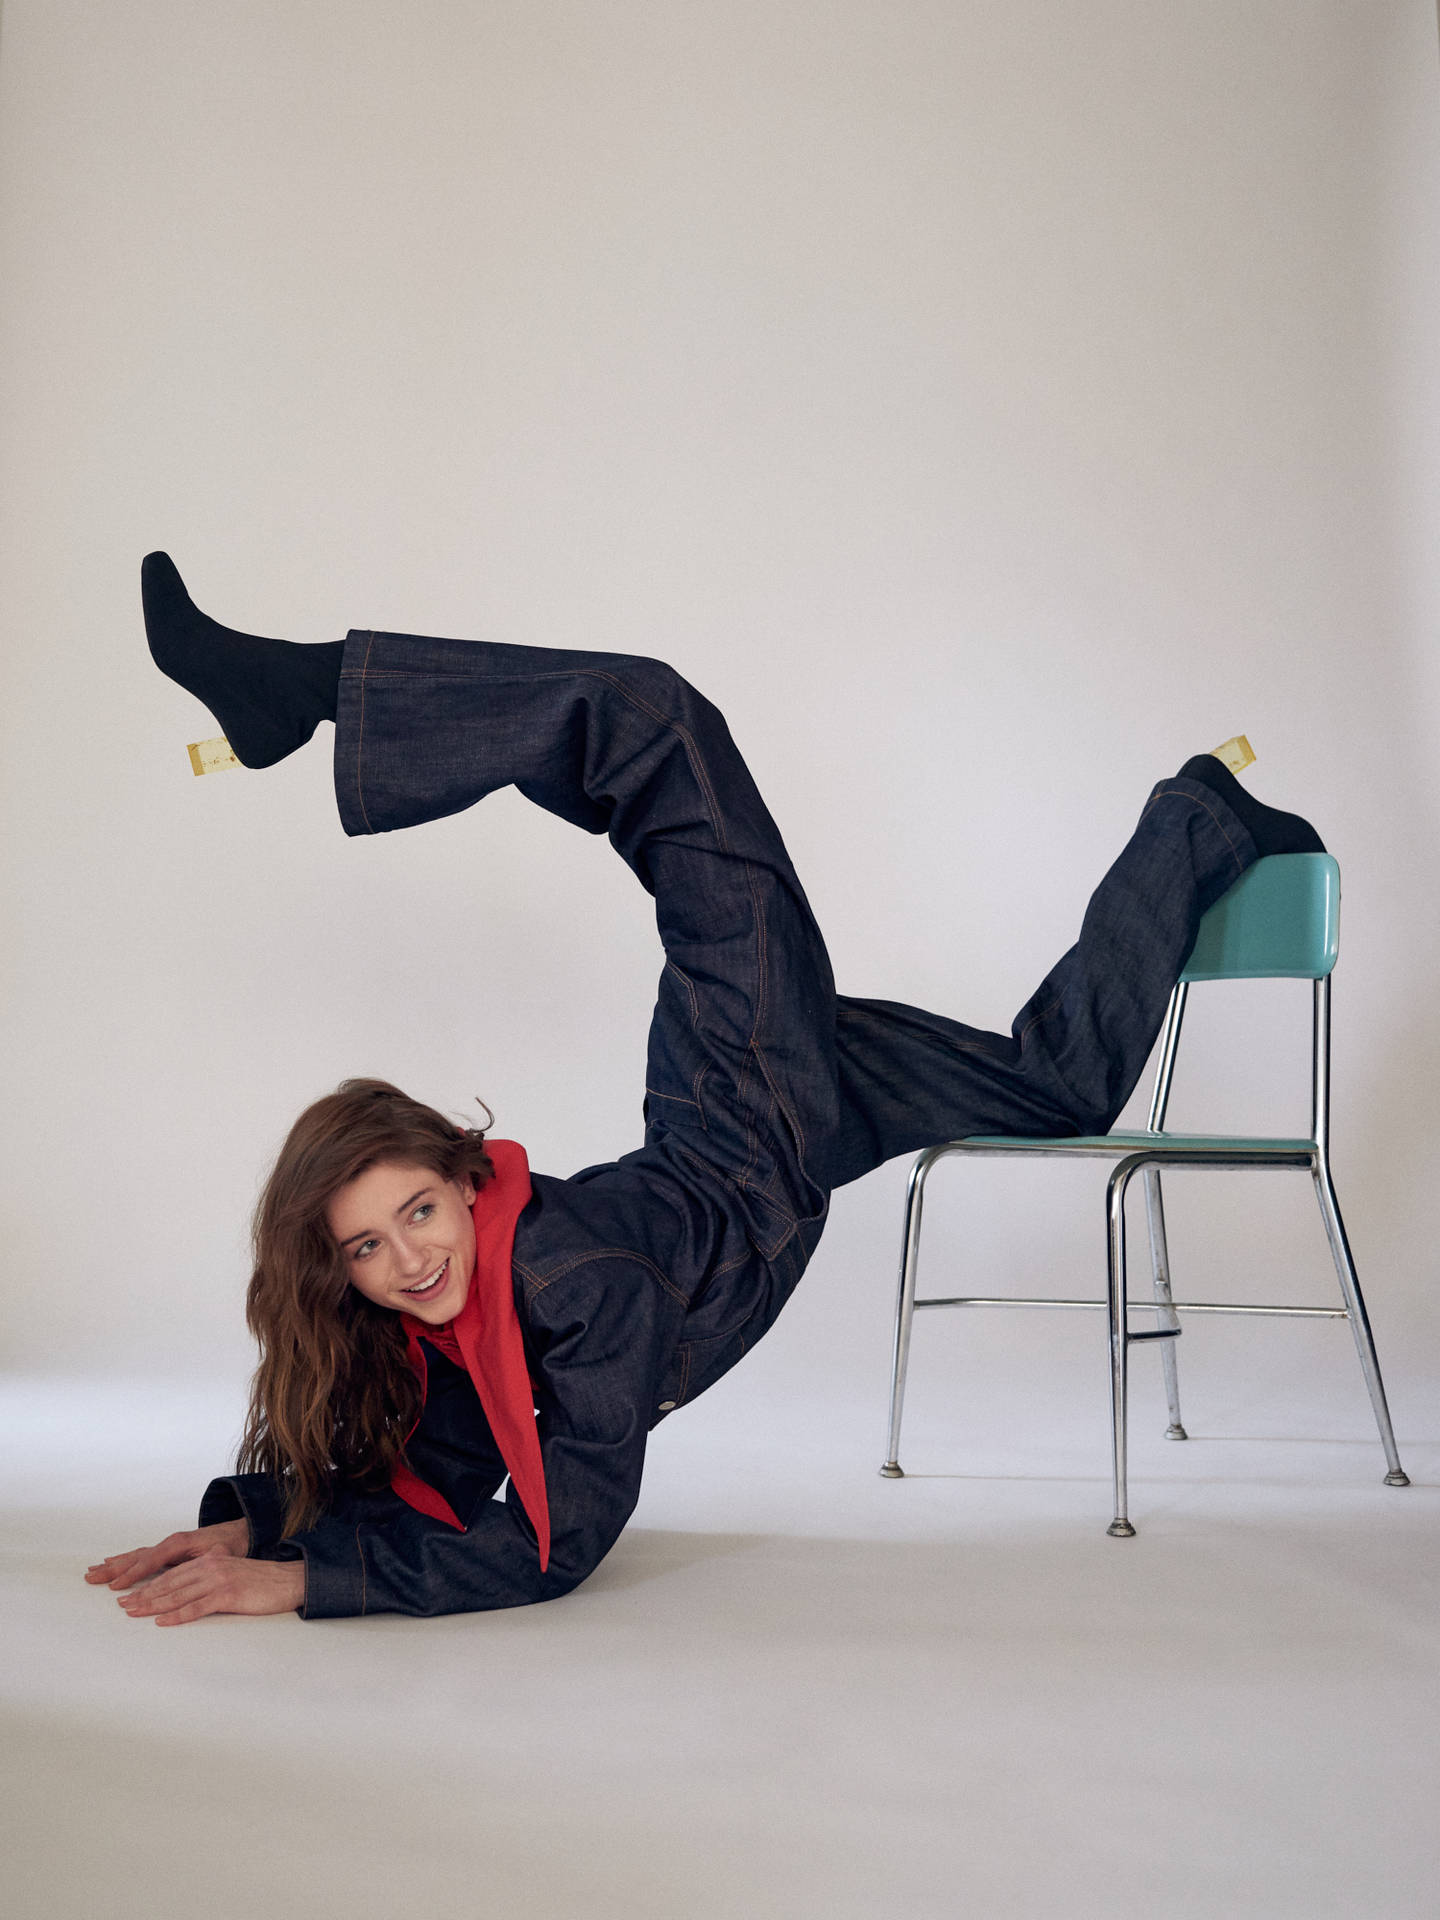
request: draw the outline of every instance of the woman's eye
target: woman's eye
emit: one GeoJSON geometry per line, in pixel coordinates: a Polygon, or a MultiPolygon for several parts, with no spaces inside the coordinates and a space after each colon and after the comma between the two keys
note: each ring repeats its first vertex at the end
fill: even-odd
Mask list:
{"type": "Polygon", "coordinates": [[[367,1257],[379,1244],[376,1240],[367,1240],[359,1245],[354,1251],[353,1257],[359,1259],[367,1257]]]}
{"type": "Polygon", "coordinates": [[[412,1222],[420,1222],[426,1218],[435,1211],[434,1203],[424,1203],[416,1209],[412,1217],[412,1222]]]}

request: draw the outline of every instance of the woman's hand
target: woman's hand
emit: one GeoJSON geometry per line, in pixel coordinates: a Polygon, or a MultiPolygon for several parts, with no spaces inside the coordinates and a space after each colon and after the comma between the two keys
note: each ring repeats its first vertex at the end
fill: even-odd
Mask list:
{"type": "Polygon", "coordinates": [[[169,1536],[155,1546],[111,1556],[91,1567],[84,1576],[89,1583],[125,1590],[118,1602],[133,1618],[154,1617],[158,1626],[184,1624],[212,1613],[268,1614],[293,1610],[304,1604],[305,1576],[303,1562],[246,1559],[250,1538],[248,1522],[242,1518],[169,1536]]]}
{"type": "Polygon", "coordinates": [[[213,1613],[260,1615],[292,1611],[304,1604],[306,1580],[303,1561],[273,1561],[238,1558],[218,1547],[160,1573],[145,1584],[121,1596],[118,1604],[133,1618],[153,1616],[158,1627],[184,1624],[213,1613]]]}
{"type": "Polygon", "coordinates": [[[250,1540],[249,1522],[243,1518],[170,1535],[155,1546],[110,1556],[88,1569],[84,1577],[88,1583],[127,1589],[151,1578],[165,1569],[210,1553],[244,1558],[248,1552],[250,1540]]]}

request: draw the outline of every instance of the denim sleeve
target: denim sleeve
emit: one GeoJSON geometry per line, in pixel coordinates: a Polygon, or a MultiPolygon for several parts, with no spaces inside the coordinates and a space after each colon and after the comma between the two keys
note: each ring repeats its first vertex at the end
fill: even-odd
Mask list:
{"type": "Polygon", "coordinates": [[[317,1619],[387,1612],[424,1616],[512,1607],[557,1598],[579,1585],[608,1553],[637,1503],[656,1382],[669,1359],[683,1313],[641,1265],[621,1255],[591,1259],[541,1290],[530,1305],[528,1331],[539,1350],[539,1427],[551,1522],[549,1568],[541,1573],[535,1533],[512,1485],[503,1500],[477,1500],[463,1533],[417,1512],[388,1492],[342,1502],[314,1526],[290,1536],[282,1550],[298,1551],[307,1565],[303,1619],[317,1619]]]}
{"type": "Polygon", "coordinates": [[[281,1541],[286,1502],[278,1479],[273,1475],[257,1473],[227,1476],[212,1480],[202,1497],[197,1525],[203,1527],[243,1517],[250,1525],[249,1557],[263,1557],[281,1541]]]}

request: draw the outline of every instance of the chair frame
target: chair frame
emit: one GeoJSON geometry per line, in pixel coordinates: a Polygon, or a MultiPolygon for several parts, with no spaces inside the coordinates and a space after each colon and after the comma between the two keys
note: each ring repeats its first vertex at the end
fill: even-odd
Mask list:
{"type": "Polygon", "coordinates": [[[1118,1539],[1135,1536],[1127,1511],[1127,1416],[1129,1347],[1140,1341],[1160,1342],[1170,1425],[1166,1438],[1188,1439],[1181,1418],[1174,1342],[1182,1332],[1178,1315],[1192,1313],[1349,1320],[1386,1460],[1385,1485],[1409,1485],[1399,1460],[1374,1341],[1330,1169],[1331,984],[1328,972],[1314,978],[1311,1137],[1307,1140],[1255,1141],[1165,1133],[1165,1122],[1190,981],[1183,976],[1173,989],[1161,1034],[1158,1068],[1145,1131],[1074,1140],[959,1140],[927,1148],[915,1158],[907,1186],[893,1352],[888,1452],[879,1473],[886,1478],[904,1478],[898,1455],[914,1312],[921,1308],[996,1307],[1096,1310],[1107,1312],[1110,1371],[1114,1515],[1107,1532],[1118,1539]],[[928,1176],[941,1160],[956,1155],[980,1157],[1056,1156],[1114,1160],[1107,1186],[1107,1292],[1105,1300],[963,1296],[916,1298],[922,1216],[928,1176]],[[1163,1168],[1306,1169],[1313,1180],[1344,1303],[1340,1307],[1278,1306],[1173,1299],[1161,1180],[1163,1168]],[[1131,1179],[1143,1172],[1154,1298],[1135,1305],[1156,1312],[1156,1327],[1132,1332],[1129,1325],[1125,1205],[1131,1179]]]}

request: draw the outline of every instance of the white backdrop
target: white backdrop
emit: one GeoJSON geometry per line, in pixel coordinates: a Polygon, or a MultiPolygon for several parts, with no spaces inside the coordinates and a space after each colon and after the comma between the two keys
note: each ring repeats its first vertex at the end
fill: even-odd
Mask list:
{"type": "MultiPolygon", "coordinates": [[[[1437,57],[1431,0],[508,0],[6,0],[0,49],[6,994],[4,1361],[15,1369],[244,1377],[245,1221],[262,1170],[299,1106],[350,1072],[382,1073],[448,1110],[481,1093],[540,1169],[562,1173],[637,1143],[644,1035],[659,959],[647,900],[605,847],[505,796],[423,833],[347,843],[328,792],[328,736],[272,773],[192,778],[184,747],[215,727],[148,662],[138,609],[140,555],[168,547],[203,607],[240,628],[318,642],[356,625],[664,654],[724,707],[781,823],[830,941],[840,984],[1002,1026],[1062,946],[1154,779],[1241,729],[1260,751],[1253,790],[1312,816],[1345,870],[1345,944],[1338,981],[1336,1168],[1404,1434],[1436,1372],[1433,853],[1437,821],[1437,57]]],[[[872,1393],[879,1436],[902,1166],[837,1197],[834,1230],[756,1367],[815,1393],[872,1393]]],[[[1215,1180],[1174,1203],[1177,1264],[1249,1291],[1328,1291],[1326,1252],[1304,1185],[1215,1180]]],[[[936,1248],[970,1249],[996,1288],[1098,1263],[1101,1212],[1092,1174],[997,1186],[935,1211],[936,1248]]],[[[1279,989],[1213,991],[1241,1035],[1240,1068],[1187,1073],[1174,1123],[1302,1126],[1306,1007],[1279,989]]],[[[1030,1317],[988,1334],[1023,1379],[1030,1317]]]]}

